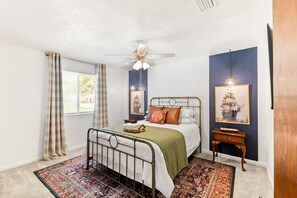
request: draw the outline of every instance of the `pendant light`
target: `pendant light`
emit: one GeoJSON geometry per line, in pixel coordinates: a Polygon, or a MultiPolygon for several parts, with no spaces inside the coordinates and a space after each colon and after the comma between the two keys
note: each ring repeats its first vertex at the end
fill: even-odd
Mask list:
{"type": "Polygon", "coordinates": [[[231,51],[231,49],[229,53],[230,57],[229,55],[230,65],[229,63],[230,69],[230,75],[225,81],[225,85],[230,87],[235,85],[235,82],[232,76],[232,60],[231,53],[232,55],[231,51]]]}

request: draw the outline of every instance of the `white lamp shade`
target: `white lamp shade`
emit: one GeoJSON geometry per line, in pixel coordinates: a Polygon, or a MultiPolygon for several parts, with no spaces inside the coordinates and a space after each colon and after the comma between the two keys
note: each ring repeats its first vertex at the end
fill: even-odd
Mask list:
{"type": "Polygon", "coordinates": [[[143,69],[145,70],[149,68],[150,66],[147,62],[143,62],[143,69]]]}
{"type": "Polygon", "coordinates": [[[133,66],[132,68],[135,70],[138,70],[142,68],[142,62],[141,61],[137,61],[133,66]]]}

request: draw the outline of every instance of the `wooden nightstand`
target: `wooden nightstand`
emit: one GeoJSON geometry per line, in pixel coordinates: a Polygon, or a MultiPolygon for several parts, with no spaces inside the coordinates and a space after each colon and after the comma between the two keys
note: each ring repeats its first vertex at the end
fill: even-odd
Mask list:
{"type": "Polygon", "coordinates": [[[244,167],[245,160],[244,162],[244,160],[246,152],[245,139],[246,135],[245,132],[240,131],[238,132],[225,132],[220,130],[220,129],[217,128],[212,131],[213,135],[212,143],[213,157],[213,161],[215,161],[215,156],[218,156],[218,144],[222,142],[227,143],[234,144],[237,148],[241,150],[242,154],[241,162],[242,166],[242,171],[246,171],[244,167]]]}

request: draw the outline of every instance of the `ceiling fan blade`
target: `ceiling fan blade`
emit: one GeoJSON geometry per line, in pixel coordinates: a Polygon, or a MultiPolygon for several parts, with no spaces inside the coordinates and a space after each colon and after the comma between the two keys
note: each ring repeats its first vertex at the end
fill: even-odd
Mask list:
{"type": "Polygon", "coordinates": [[[113,56],[122,57],[133,58],[135,57],[130,55],[126,55],[112,54],[103,54],[106,56],[113,56]]]}
{"type": "Polygon", "coordinates": [[[140,43],[138,46],[137,53],[137,55],[141,56],[145,56],[146,54],[147,48],[145,44],[140,43]]]}
{"type": "Polygon", "coordinates": [[[123,65],[125,66],[121,66],[121,69],[130,71],[133,70],[132,66],[128,65],[123,65]]]}
{"type": "Polygon", "coordinates": [[[138,61],[136,60],[132,60],[128,62],[124,65],[120,67],[123,69],[128,70],[132,70],[132,66],[138,61]]]}
{"type": "Polygon", "coordinates": [[[125,63],[123,67],[127,66],[131,67],[138,61],[136,60],[132,60],[130,61],[126,63],[125,63]]]}
{"type": "Polygon", "coordinates": [[[150,55],[146,55],[146,58],[149,59],[165,58],[169,57],[173,57],[176,55],[172,53],[167,53],[169,54],[160,54],[150,55]]]}
{"type": "Polygon", "coordinates": [[[145,60],[145,62],[146,62],[151,66],[156,66],[156,63],[151,60],[145,60]]]}
{"type": "Polygon", "coordinates": [[[129,66],[130,66],[130,67],[134,65],[137,61],[138,60],[135,59],[131,60],[125,63],[122,67],[129,66]]]}

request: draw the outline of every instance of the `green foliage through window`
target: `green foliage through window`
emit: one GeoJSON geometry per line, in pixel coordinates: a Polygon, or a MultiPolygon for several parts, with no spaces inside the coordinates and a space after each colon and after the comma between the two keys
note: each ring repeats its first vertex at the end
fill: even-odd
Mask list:
{"type": "Polygon", "coordinates": [[[95,83],[94,76],[77,73],[65,71],[63,71],[63,86],[64,108],[64,113],[70,113],[89,112],[94,111],[95,94],[94,90],[95,86],[95,83]]]}

